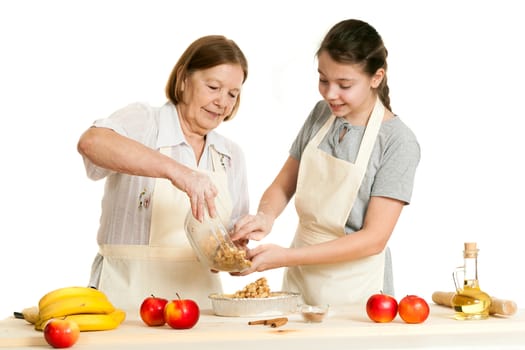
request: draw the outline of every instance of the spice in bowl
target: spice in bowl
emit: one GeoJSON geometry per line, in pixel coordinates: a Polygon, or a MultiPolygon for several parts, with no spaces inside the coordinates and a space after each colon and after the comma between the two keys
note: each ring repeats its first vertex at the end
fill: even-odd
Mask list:
{"type": "Polygon", "coordinates": [[[305,321],[311,323],[317,323],[322,322],[329,309],[329,305],[311,305],[303,304],[300,309],[300,311],[304,320],[305,321]]]}

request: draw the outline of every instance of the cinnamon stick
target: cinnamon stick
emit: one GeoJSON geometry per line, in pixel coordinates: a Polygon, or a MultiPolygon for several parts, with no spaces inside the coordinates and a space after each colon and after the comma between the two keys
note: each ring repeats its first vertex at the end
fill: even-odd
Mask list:
{"type": "Polygon", "coordinates": [[[270,324],[271,327],[274,328],[279,327],[287,323],[288,321],[288,319],[286,318],[280,318],[282,319],[278,319],[270,324]]]}
{"type": "Polygon", "coordinates": [[[265,325],[267,321],[268,320],[257,320],[255,321],[250,321],[249,320],[248,325],[265,325]]]}
{"type": "MultiPolygon", "coordinates": [[[[515,314],[517,311],[517,306],[515,302],[511,300],[502,299],[491,297],[491,304],[489,310],[489,315],[498,315],[509,316],[515,314]]],[[[447,306],[452,307],[452,299],[456,293],[452,292],[447,292],[437,291],[432,294],[432,298],[433,302],[439,305],[447,306]]]]}
{"type": "Polygon", "coordinates": [[[248,325],[269,325],[274,328],[277,327],[281,326],[287,323],[289,318],[285,317],[280,317],[278,318],[266,319],[251,321],[248,322],[248,325]]]}

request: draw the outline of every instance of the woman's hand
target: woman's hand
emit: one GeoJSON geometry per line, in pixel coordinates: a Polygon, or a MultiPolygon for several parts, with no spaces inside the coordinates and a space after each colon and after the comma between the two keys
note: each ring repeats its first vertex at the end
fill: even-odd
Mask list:
{"type": "Polygon", "coordinates": [[[201,222],[203,221],[204,216],[205,204],[208,208],[209,216],[216,217],[216,208],[214,200],[218,193],[217,189],[211,180],[208,175],[187,168],[183,176],[171,180],[174,186],[185,192],[189,198],[193,216],[201,222]]]}
{"type": "Polygon", "coordinates": [[[231,237],[234,242],[239,241],[246,241],[253,240],[260,241],[270,232],[273,225],[274,220],[270,217],[262,212],[259,212],[255,215],[247,215],[238,220],[235,224],[233,230],[231,237]]]}

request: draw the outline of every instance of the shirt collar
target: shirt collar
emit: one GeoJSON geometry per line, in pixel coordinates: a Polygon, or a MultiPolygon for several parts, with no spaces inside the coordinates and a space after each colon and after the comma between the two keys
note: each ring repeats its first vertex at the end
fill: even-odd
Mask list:
{"type": "MultiPolygon", "coordinates": [[[[177,110],[171,102],[167,102],[160,108],[159,119],[159,127],[157,143],[157,148],[172,146],[176,146],[182,144],[187,144],[181,128],[177,110]]],[[[213,145],[217,151],[231,158],[231,153],[226,146],[224,137],[218,134],[214,129],[207,134],[206,141],[206,148],[211,145],[213,145]]]]}

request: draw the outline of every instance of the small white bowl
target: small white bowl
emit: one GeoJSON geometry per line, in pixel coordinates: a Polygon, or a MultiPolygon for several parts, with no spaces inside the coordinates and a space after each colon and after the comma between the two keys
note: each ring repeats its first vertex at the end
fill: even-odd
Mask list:
{"type": "Polygon", "coordinates": [[[328,312],[329,308],[329,304],[323,305],[311,305],[303,304],[300,308],[301,314],[305,322],[314,323],[321,323],[328,312]]]}

